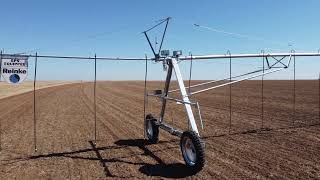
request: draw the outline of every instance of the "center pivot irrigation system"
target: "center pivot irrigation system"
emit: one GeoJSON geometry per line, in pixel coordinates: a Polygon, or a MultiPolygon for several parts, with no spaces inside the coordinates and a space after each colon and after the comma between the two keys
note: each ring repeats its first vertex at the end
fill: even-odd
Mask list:
{"type": "MultiPolygon", "coordinates": [[[[191,101],[190,98],[193,95],[236,83],[246,80],[255,78],[287,69],[293,60],[293,64],[295,67],[295,57],[320,56],[320,51],[313,53],[297,53],[293,51],[286,53],[274,53],[266,54],[263,52],[259,54],[233,54],[229,53],[221,55],[182,56],[182,51],[174,51],[171,56],[169,50],[162,50],[162,48],[170,18],[170,17],[160,21],[158,24],[143,32],[153,53],[154,58],[125,58],[103,57],[95,57],[64,56],[40,55],[36,54],[34,55],[6,54],[0,53],[0,62],[4,59],[27,59],[30,57],[35,57],[34,81],[34,137],[35,152],[37,149],[36,142],[36,111],[35,107],[36,101],[35,94],[36,88],[37,58],[75,59],[88,60],[94,60],[95,64],[94,77],[94,90],[95,138],[96,141],[96,64],[97,60],[117,61],[146,61],[145,82],[144,111],[144,135],[149,143],[157,143],[159,138],[159,129],[162,129],[172,134],[181,138],[180,143],[182,154],[186,164],[192,171],[197,172],[201,170],[205,163],[205,146],[199,133],[194,112],[198,113],[198,120],[203,128],[202,118],[199,103],[195,101],[191,101]],[[180,70],[179,61],[191,61],[190,74],[191,77],[192,62],[200,60],[213,60],[215,59],[226,59],[230,60],[230,77],[224,79],[205,82],[193,85],[185,86],[180,70]],[[165,122],[165,116],[167,101],[173,101],[183,105],[188,119],[188,124],[191,128],[184,132],[170,125],[165,122]],[[163,69],[166,73],[165,85],[163,90],[155,90],[151,93],[147,92],[147,83],[148,61],[153,61],[162,64],[163,69]],[[231,58],[263,58],[263,66],[262,69],[231,77],[231,58]],[[151,42],[148,33],[161,25],[165,26],[158,52],[151,42]],[[162,105],[159,116],[147,113],[146,106],[149,97],[160,98],[162,105]],[[170,84],[174,73],[178,83],[178,89],[170,90],[170,84]],[[171,97],[169,94],[180,91],[181,99],[171,97]],[[236,81],[231,79],[237,78],[236,81]]],[[[0,151],[1,149],[1,131],[0,133],[0,151]]]]}
{"type": "Polygon", "coordinates": [[[295,57],[300,56],[304,57],[309,56],[320,56],[320,52],[314,53],[296,53],[292,51],[289,53],[278,53],[264,54],[263,52],[260,54],[231,54],[230,52],[224,55],[182,56],[182,51],[174,51],[171,56],[169,50],[161,50],[162,46],[170,19],[170,17],[163,20],[151,28],[143,32],[154,55],[153,61],[157,62],[161,62],[166,75],[165,85],[163,90],[156,90],[151,93],[146,93],[145,96],[160,98],[162,103],[162,107],[158,118],[151,114],[145,114],[145,138],[147,138],[150,143],[158,143],[159,129],[160,128],[172,134],[172,135],[180,137],[180,146],[186,165],[193,171],[199,171],[203,168],[205,161],[205,145],[200,136],[192,107],[197,110],[200,123],[203,129],[202,119],[199,102],[190,101],[190,96],[218,88],[269,74],[284,70],[290,67],[291,60],[295,61],[295,57]],[[185,85],[179,67],[179,61],[184,61],[188,60],[192,62],[194,60],[225,59],[231,59],[233,58],[263,58],[265,66],[261,69],[240,75],[219,80],[210,81],[197,84],[187,87],[185,85]],[[168,100],[184,105],[185,110],[188,120],[190,129],[184,132],[166,123],[164,117],[166,109],[166,105],[168,100]],[[165,27],[158,52],[156,52],[148,36],[148,32],[155,28],[165,22],[165,27]],[[171,79],[173,75],[173,70],[177,80],[179,89],[169,90],[171,79]],[[176,92],[180,90],[181,99],[178,99],[170,97],[170,93],[176,92]],[[239,78],[239,79],[232,81],[233,78],[239,78]],[[196,88],[198,90],[191,91],[196,88]],[[218,85],[213,85],[218,83],[218,85]]]}

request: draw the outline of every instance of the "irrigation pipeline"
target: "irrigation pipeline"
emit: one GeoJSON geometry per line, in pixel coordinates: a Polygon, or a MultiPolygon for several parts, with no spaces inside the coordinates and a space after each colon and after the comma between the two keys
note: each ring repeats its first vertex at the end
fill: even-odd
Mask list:
{"type": "MultiPolygon", "coordinates": [[[[194,56],[196,55],[188,56],[181,56],[180,55],[179,60],[208,60],[219,59],[240,58],[248,58],[269,57],[280,57],[289,56],[293,55],[292,51],[291,53],[280,53],[258,54],[228,54],[206,55],[202,55],[194,56]]],[[[101,60],[122,61],[144,61],[147,59],[145,58],[138,58],[132,57],[134,58],[113,57],[96,57],[74,56],[68,56],[46,55],[38,55],[40,54],[32,55],[10,54],[2,54],[2,59],[8,59],[18,57],[24,57],[28,58],[30,57],[45,58],[66,59],[88,60],[101,60]]],[[[317,53],[294,53],[294,55],[294,56],[299,57],[316,56],[320,56],[320,52],[315,52],[317,53]]],[[[156,61],[154,60],[162,61],[168,58],[169,57],[161,57],[158,59],[153,58],[149,58],[146,60],[151,61],[156,61]]]]}
{"type": "MultiPolygon", "coordinates": [[[[301,57],[316,56],[320,56],[320,52],[312,53],[295,53],[292,52],[288,53],[274,53],[264,54],[266,53],[258,54],[229,54],[211,55],[206,55],[194,56],[193,54],[192,59],[195,60],[203,60],[216,59],[220,59],[239,58],[250,58],[269,57],[279,57],[292,56],[301,57]]],[[[179,60],[190,60],[191,58],[191,56],[181,56],[180,55],[179,60]]]]}
{"type": "MultiPolygon", "coordinates": [[[[111,57],[94,57],[76,56],[65,56],[47,55],[29,55],[11,54],[2,54],[2,59],[8,59],[18,57],[33,58],[31,57],[44,58],[61,59],[66,59],[83,60],[108,60],[115,61],[113,60],[122,61],[145,61],[146,59],[144,58],[129,58],[111,57]]],[[[149,60],[155,60],[153,59],[147,59],[149,60]]]]}

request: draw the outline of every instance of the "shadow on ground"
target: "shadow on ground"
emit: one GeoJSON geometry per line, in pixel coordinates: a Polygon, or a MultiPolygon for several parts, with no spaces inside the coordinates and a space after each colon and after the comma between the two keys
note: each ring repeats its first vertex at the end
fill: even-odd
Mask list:
{"type": "MultiPolygon", "coordinates": [[[[99,162],[106,177],[115,177],[108,167],[112,163],[122,163],[132,165],[136,165],[140,166],[139,171],[143,174],[149,176],[153,176],[169,178],[184,178],[193,175],[193,173],[190,173],[184,164],[180,163],[168,164],[164,163],[162,159],[155,154],[155,152],[161,152],[173,148],[173,147],[160,150],[154,152],[148,149],[149,143],[143,139],[129,139],[125,140],[119,140],[115,142],[113,146],[98,147],[93,141],[89,141],[90,147],[82,149],[72,151],[60,152],[55,152],[47,154],[43,154],[30,156],[26,156],[22,155],[22,157],[12,159],[2,160],[0,165],[5,166],[15,164],[21,162],[30,161],[40,159],[46,159],[50,160],[52,157],[76,159],[96,161],[99,162]],[[118,149],[127,148],[129,147],[135,147],[139,148],[142,152],[137,153],[133,154],[126,154],[120,157],[110,158],[106,158],[102,157],[101,152],[106,151],[113,149],[118,149]],[[146,156],[151,158],[157,162],[156,164],[150,164],[143,162],[136,162],[125,160],[126,158],[134,156],[146,156]],[[89,157],[82,154],[88,152],[93,152],[96,156],[89,157]]],[[[158,145],[159,144],[167,144],[174,143],[175,139],[171,141],[159,141],[158,145]]],[[[125,174],[124,177],[116,177],[119,178],[127,178],[125,174]]]]}
{"type": "MultiPolygon", "coordinates": [[[[147,146],[153,146],[143,139],[126,139],[114,142],[115,145],[98,147],[93,141],[89,141],[90,147],[71,151],[60,152],[56,152],[45,154],[32,155],[32,156],[10,150],[3,149],[2,152],[4,151],[9,154],[13,154],[19,157],[6,159],[0,161],[0,166],[8,166],[16,164],[22,162],[35,160],[39,159],[43,160],[48,159],[49,161],[51,157],[64,158],[87,160],[95,161],[99,162],[106,177],[115,177],[108,167],[111,163],[122,163],[130,165],[135,165],[140,167],[139,170],[142,173],[148,176],[154,176],[168,178],[184,178],[195,174],[187,168],[184,164],[180,163],[167,164],[158,156],[155,153],[166,151],[173,148],[179,148],[173,144],[177,144],[178,140],[177,139],[168,141],[160,141],[156,144],[172,144],[172,146],[168,148],[157,150],[151,151],[147,146]],[[119,157],[109,158],[102,157],[101,152],[112,150],[129,148],[130,147],[137,147],[142,151],[133,153],[125,154],[119,157]],[[127,158],[135,156],[145,156],[150,158],[156,161],[155,165],[144,162],[138,162],[127,160],[127,158]],[[82,153],[92,152],[95,154],[90,157],[82,153]]],[[[206,140],[222,137],[226,137],[235,135],[258,134],[271,131],[299,129],[300,128],[315,126],[319,126],[320,124],[314,124],[312,125],[295,127],[291,127],[274,129],[266,128],[232,133],[230,134],[221,134],[201,137],[206,140]]]]}
{"type": "Polygon", "coordinates": [[[152,165],[150,164],[142,166],[139,170],[142,173],[149,176],[155,176],[167,178],[184,178],[197,174],[194,172],[189,170],[185,164],[179,163],[176,163],[172,164],[160,164],[152,165]]]}
{"type": "MultiPolygon", "coordinates": [[[[146,141],[142,139],[130,139],[126,140],[119,140],[114,143],[120,146],[126,146],[137,147],[143,151],[143,155],[148,156],[152,158],[156,161],[157,161],[157,164],[146,164],[139,168],[139,171],[144,174],[148,176],[155,176],[169,178],[185,178],[189,176],[191,176],[195,174],[195,172],[190,171],[185,164],[180,163],[166,164],[162,159],[157,156],[145,146],[149,145],[150,144],[146,141]]],[[[157,144],[166,143],[167,143],[167,141],[165,142],[161,141],[157,144]]]]}

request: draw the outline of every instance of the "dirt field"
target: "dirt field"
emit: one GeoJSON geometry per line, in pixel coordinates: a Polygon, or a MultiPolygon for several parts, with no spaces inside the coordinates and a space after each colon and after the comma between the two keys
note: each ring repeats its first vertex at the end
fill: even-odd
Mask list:
{"type": "MultiPolygon", "coordinates": [[[[8,84],[7,82],[0,82],[0,99],[7,97],[12,96],[23,93],[31,91],[33,91],[34,82],[32,81],[26,81],[21,84],[17,85],[8,84]]],[[[75,82],[69,81],[40,81],[36,82],[36,89],[40,89],[60,85],[73,83],[75,82]]]]}
{"type": "MultiPolygon", "coordinates": [[[[218,89],[193,97],[193,99],[199,101],[204,119],[204,129],[201,134],[206,144],[206,165],[202,171],[194,175],[185,169],[179,146],[179,138],[170,135],[164,131],[160,131],[160,140],[159,144],[149,145],[143,141],[143,82],[127,81],[129,82],[99,82],[97,86],[97,143],[94,143],[94,126],[93,83],[78,83],[52,87],[38,90],[36,94],[36,122],[37,152],[34,151],[33,93],[29,92],[1,99],[0,104],[1,137],[0,168],[0,179],[94,179],[117,178],[172,178],[207,179],[320,179],[320,139],[319,96],[318,81],[297,81],[295,115],[293,109],[293,81],[264,81],[264,88],[263,119],[262,121],[261,81],[248,81],[232,86],[232,114],[230,127],[229,104],[229,87],[218,89]]],[[[183,129],[188,129],[183,106],[171,103],[167,112],[166,118],[168,122],[183,129]]],[[[149,98],[147,111],[159,115],[159,101],[149,98]]],[[[153,89],[161,87],[158,82],[149,82],[148,89],[153,89]]]]}

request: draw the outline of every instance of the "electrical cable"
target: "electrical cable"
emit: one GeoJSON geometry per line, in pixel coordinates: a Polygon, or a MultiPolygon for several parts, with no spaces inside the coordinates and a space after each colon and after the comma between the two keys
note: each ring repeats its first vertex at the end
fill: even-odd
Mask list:
{"type": "Polygon", "coordinates": [[[281,46],[285,47],[292,46],[292,44],[288,43],[289,44],[285,44],[281,42],[269,40],[260,37],[256,37],[242,34],[233,32],[226,31],[221,29],[214,28],[206,26],[204,26],[197,24],[192,24],[196,27],[208,30],[213,32],[220,33],[228,35],[239,38],[248,39],[246,40],[262,41],[272,43],[281,46]]]}

